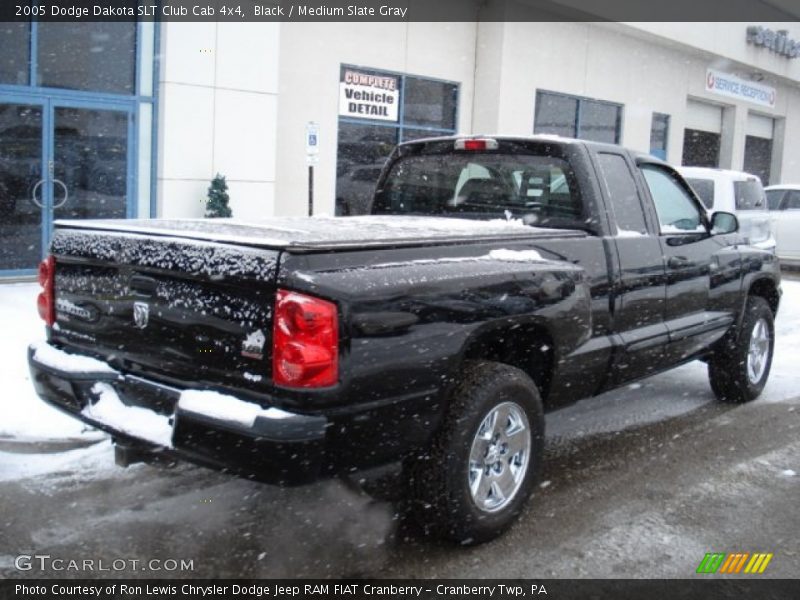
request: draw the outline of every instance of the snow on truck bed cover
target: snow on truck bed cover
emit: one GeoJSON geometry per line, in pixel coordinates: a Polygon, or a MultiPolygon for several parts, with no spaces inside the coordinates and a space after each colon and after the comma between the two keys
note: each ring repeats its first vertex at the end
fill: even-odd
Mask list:
{"type": "Polygon", "coordinates": [[[56,225],[62,228],[72,228],[187,238],[211,241],[236,243],[251,246],[310,250],[343,247],[366,247],[376,244],[413,244],[483,238],[521,238],[584,235],[578,231],[537,228],[524,225],[522,221],[497,219],[486,221],[439,217],[361,216],[357,217],[280,217],[246,222],[233,219],[170,219],[57,221],[56,225]]]}

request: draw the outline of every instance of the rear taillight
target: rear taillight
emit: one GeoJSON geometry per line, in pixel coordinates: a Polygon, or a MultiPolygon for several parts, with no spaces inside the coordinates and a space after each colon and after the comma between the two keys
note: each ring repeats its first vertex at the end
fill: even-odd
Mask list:
{"type": "Polygon", "coordinates": [[[297,388],[314,388],[333,386],[338,380],[338,319],[336,304],[315,297],[280,289],[276,296],[273,331],[273,380],[276,385],[297,388]]]}
{"type": "Polygon", "coordinates": [[[38,269],[38,281],[43,290],[38,296],[37,301],[37,306],[40,317],[45,321],[48,326],[52,326],[55,322],[55,297],[54,288],[55,266],[55,258],[50,254],[46,259],[41,262],[38,269]]]}

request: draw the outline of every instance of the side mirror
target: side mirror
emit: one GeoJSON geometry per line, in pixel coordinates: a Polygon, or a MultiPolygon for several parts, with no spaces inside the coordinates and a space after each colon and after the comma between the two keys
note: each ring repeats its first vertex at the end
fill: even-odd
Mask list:
{"type": "Polygon", "coordinates": [[[712,235],[717,235],[733,233],[739,231],[739,223],[735,214],[722,211],[713,213],[711,221],[711,231],[712,235]]]}

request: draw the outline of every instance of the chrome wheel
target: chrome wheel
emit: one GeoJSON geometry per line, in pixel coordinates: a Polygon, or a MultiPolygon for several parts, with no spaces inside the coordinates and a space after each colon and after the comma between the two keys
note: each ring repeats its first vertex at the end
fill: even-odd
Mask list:
{"type": "Polygon", "coordinates": [[[768,325],[765,319],[761,318],[755,324],[752,330],[750,340],[747,357],[747,374],[749,382],[755,385],[760,381],[764,374],[769,359],[770,347],[770,341],[768,325]]]}
{"type": "Polygon", "coordinates": [[[479,509],[485,512],[495,512],[501,510],[510,503],[522,485],[530,459],[531,437],[529,422],[524,410],[515,402],[504,402],[494,407],[484,418],[472,442],[469,459],[469,486],[472,500],[479,509]]]}

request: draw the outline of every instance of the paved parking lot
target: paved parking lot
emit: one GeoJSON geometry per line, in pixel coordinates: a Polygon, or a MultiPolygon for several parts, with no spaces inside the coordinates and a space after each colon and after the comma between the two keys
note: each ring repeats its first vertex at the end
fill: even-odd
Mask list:
{"type": "MultiPolygon", "coordinates": [[[[701,363],[694,363],[549,415],[546,466],[542,486],[520,522],[503,538],[481,547],[463,548],[429,541],[387,503],[371,500],[336,480],[298,489],[276,489],[187,465],[168,470],[139,465],[125,470],[114,467],[111,443],[78,433],[80,447],[67,451],[59,441],[18,444],[8,433],[0,441],[0,576],[20,575],[13,562],[19,554],[45,554],[66,559],[192,560],[191,572],[153,572],[128,569],[121,574],[134,576],[251,577],[311,576],[470,577],[691,577],[706,552],[774,552],[766,576],[793,577],[800,573],[798,498],[800,494],[800,402],[797,391],[797,354],[800,347],[800,282],[788,281],[779,321],[774,372],[763,397],[747,406],[724,406],[714,401],[701,363]]],[[[5,410],[19,410],[21,400],[5,397],[5,410]]],[[[86,573],[50,571],[45,574],[75,577],[86,573]]],[[[24,375],[4,372],[5,379],[24,375]]],[[[22,575],[42,575],[35,569],[22,575]]]]}

